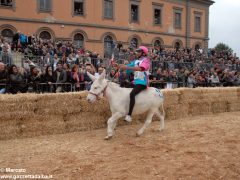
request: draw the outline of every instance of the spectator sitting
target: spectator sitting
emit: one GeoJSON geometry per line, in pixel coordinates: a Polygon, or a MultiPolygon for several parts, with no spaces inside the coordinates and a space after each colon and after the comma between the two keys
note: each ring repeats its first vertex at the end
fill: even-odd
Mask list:
{"type": "Polygon", "coordinates": [[[57,66],[57,64],[59,61],[58,55],[56,54],[54,54],[54,56],[52,60],[51,64],[53,71],[55,71],[57,66]]]}
{"type": "Polygon", "coordinates": [[[50,53],[47,53],[45,57],[44,56],[43,64],[51,65],[53,61],[52,57],[51,57],[50,53]]]}
{"type": "Polygon", "coordinates": [[[203,72],[201,71],[198,75],[197,73],[196,82],[197,80],[197,85],[201,87],[205,87],[207,82],[207,80],[206,80],[203,72]]]}
{"type": "Polygon", "coordinates": [[[219,78],[216,72],[214,72],[214,73],[209,79],[209,80],[213,87],[214,86],[215,86],[219,84],[220,82],[219,78]]]}
{"type": "Polygon", "coordinates": [[[0,55],[0,62],[4,63],[4,64],[8,66],[6,67],[10,67],[11,66],[13,62],[12,55],[9,51],[8,53],[8,47],[5,43],[2,48],[2,51],[0,55]]]}
{"type": "Polygon", "coordinates": [[[0,94],[2,94],[6,93],[6,86],[8,78],[8,74],[5,68],[5,66],[1,61],[0,63],[0,94]]]}
{"type": "Polygon", "coordinates": [[[118,70],[112,69],[110,73],[110,76],[109,76],[112,81],[116,83],[120,82],[119,81],[119,72],[116,71],[118,70]]]}
{"type": "Polygon", "coordinates": [[[63,85],[61,84],[66,83],[67,77],[66,71],[64,70],[63,69],[62,65],[59,61],[57,64],[57,69],[54,71],[53,76],[56,81],[56,83],[60,83],[57,85],[56,91],[57,93],[59,92],[63,92],[63,85]]]}
{"type": "Polygon", "coordinates": [[[71,55],[70,53],[67,59],[67,63],[72,67],[73,67],[73,65],[77,63],[77,59],[76,56],[71,53],[71,55]],[[75,57],[74,58],[74,56],[75,56],[75,57]]]}
{"type": "Polygon", "coordinates": [[[95,75],[97,78],[102,74],[104,68],[103,67],[99,67],[98,70],[97,74],[96,72],[95,75]]]}
{"type": "Polygon", "coordinates": [[[12,94],[17,94],[18,92],[25,93],[27,92],[28,88],[27,84],[26,83],[26,78],[24,72],[17,68],[17,66],[13,65],[12,65],[9,70],[9,75],[10,75],[9,77],[11,85],[11,86],[9,90],[12,94]]]}
{"type": "Polygon", "coordinates": [[[190,73],[187,80],[188,86],[190,88],[194,88],[196,86],[196,82],[195,77],[193,74],[194,73],[190,73]]]}

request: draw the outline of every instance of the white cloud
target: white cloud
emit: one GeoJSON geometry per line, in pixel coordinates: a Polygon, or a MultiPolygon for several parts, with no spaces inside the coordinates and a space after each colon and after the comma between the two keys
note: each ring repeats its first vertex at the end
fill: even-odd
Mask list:
{"type": "Polygon", "coordinates": [[[228,44],[238,55],[239,57],[240,53],[240,37],[239,39],[240,31],[240,10],[239,12],[240,4],[240,0],[215,0],[215,2],[210,8],[210,24],[209,35],[210,39],[209,46],[211,48],[215,46],[218,42],[222,42],[228,44]]]}

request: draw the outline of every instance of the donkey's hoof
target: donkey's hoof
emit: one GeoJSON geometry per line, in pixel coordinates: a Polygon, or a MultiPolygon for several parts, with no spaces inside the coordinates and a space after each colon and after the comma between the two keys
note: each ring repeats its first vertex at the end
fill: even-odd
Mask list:
{"type": "Polygon", "coordinates": [[[136,137],[140,137],[141,135],[141,134],[137,132],[136,135],[136,137]]]}
{"type": "Polygon", "coordinates": [[[103,139],[108,140],[109,140],[113,137],[111,136],[107,136],[103,139]]]}
{"type": "Polygon", "coordinates": [[[165,129],[163,128],[159,128],[159,130],[157,131],[161,132],[165,129]]]}

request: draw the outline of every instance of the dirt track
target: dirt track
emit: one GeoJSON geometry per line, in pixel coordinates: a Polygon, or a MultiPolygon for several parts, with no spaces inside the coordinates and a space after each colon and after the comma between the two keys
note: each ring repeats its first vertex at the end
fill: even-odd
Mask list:
{"type": "Polygon", "coordinates": [[[240,112],[228,113],[198,117],[194,117],[166,122],[166,127],[165,131],[160,133],[156,131],[159,123],[155,121],[142,137],[138,138],[134,136],[140,125],[132,125],[121,127],[117,127],[116,136],[110,141],[103,140],[105,133],[105,129],[87,132],[83,132],[60,135],[44,136],[36,138],[21,139],[6,141],[0,141],[0,168],[24,168],[27,172],[24,174],[52,174],[53,178],[58,180],[103,179],[195,179],[226,179],[230,180],[235,179],[240,179],[240,112]]]}

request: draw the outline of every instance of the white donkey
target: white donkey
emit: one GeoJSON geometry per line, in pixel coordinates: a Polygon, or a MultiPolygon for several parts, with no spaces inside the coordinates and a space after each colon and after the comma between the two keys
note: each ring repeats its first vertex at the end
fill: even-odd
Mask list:
{"type": "MultiPolygon", "coordinates": [[[[99,99],[99,97],[105,95],[109,102],[112,115],[108,120],[107,137],[106,135],[105,139],[109,139],[113,136],[115,127],[118,119],[128,114],[129,109],[130,93],[132,89],[128,88],[123,88],[119,87],[119,85],[115,83],[109,82],[104,78],[106,74],[104,69],[104,71],[99,78],[98,78],[88,73],[88,76],[92,79],[93,83],[91,87],[90,91],[87,97],[88,102],[93,102],[99,99]]],[[[151,122],[154,114],[156,114],[160,120],[160,131],[164,129],[164,122],[163,95],[159,89],[154,88],[150,87],[152,88],[148,88],[140,93],[135,97],[135,105],[133,111],[133,115],[141,114],[147,112],[147,117],[145,122],[142,128],[137,132],[137,136],[140,136],[151,122]],[[160,113],[159,109],[161,106],[163,114],[160,113]]]]}

